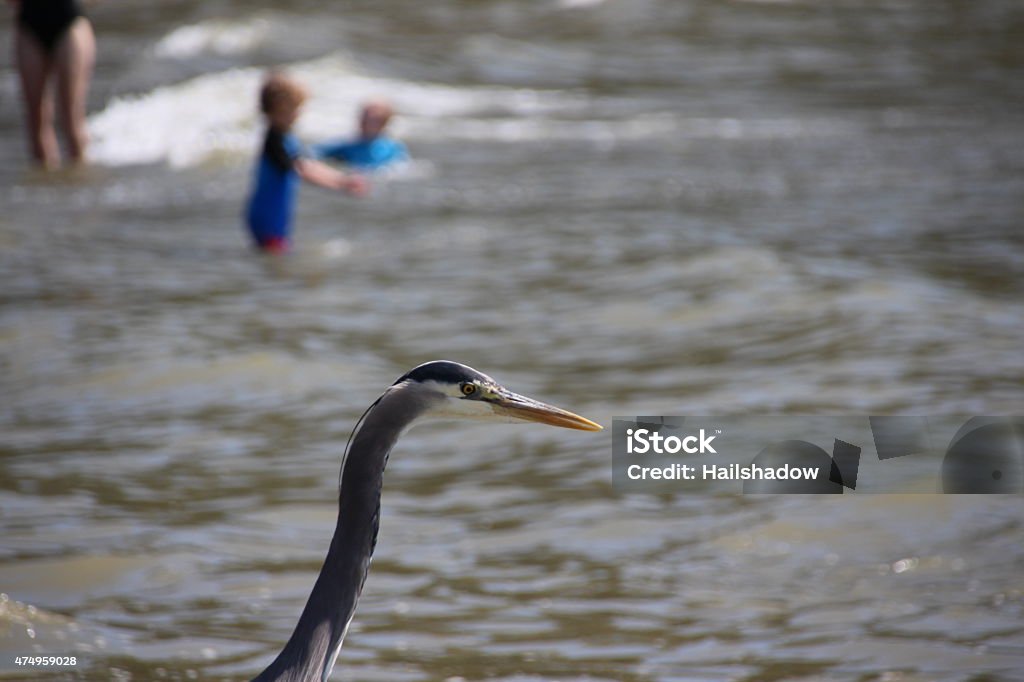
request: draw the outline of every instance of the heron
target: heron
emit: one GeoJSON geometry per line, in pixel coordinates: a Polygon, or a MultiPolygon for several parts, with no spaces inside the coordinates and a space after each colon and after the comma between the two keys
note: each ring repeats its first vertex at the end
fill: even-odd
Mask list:
{"type": "Polygon", "coordinates": [[[510,391],[487,375],[457,362],[438,360],[419,365],[396,380],[359,418],[345,448],[339,478],[339,510],[335,531],[320,573],[290,638],[273,662],[253,682],[327,682],[350,624],[367,575],[378,534],[383,473],[391,451],[401,434],[416,421],[426,418],[466,418],[506,422],[527,421],[586,431],[600,431],[602,426],[576,414],[510,391]]]}

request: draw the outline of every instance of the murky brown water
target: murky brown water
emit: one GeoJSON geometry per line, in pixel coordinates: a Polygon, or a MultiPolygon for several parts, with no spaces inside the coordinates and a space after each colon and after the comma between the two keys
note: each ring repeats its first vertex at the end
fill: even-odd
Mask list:
{"type": "MultiPolygon", "coordinates": [[[[24,171],[14,74],[4,61],[0,108],[0,677],[6,679],[246,679],[267,664],[291,631],[325,553],[335,519],[337,469],[348,432],[364,408],[399,374],[424,360],[445,357],[471,364],[514,388],[609,424],[613,414],[1023,414],[1024,172],[1020,149],[1024,13],[1014,2],[564,2],[354,3],[344,12],[315,3],[103,3],[93,11],[103,49],[92,104],[96,167],[49,177],[24,171]],[[403,113],[395,125],[419,161],[359,203],[307,189],[302,196],[295,257],[271,263],[248,252],[238,220],[257,129],[250,98],[261,66],[287,62],[315,91],[301,131],[308,140],[346,132],[354,103],[370,92],[390,93],[403,113]],[[79,657],[69,669],[26,671],[12,657],[36,652],[79,657]]],[[[842,499],[619,496],[611,488],[609,436],[528,426],[432,424],[407,433],[388,465],[378,553],[333,680],[679,680],[1005,681],[1024,679],[1024,536],[1021,497],[846,496],[842,499]]]]}

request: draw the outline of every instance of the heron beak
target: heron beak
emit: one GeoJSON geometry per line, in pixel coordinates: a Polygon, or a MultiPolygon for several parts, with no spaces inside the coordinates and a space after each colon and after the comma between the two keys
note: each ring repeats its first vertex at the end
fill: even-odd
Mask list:
{"type": "Polygon", "coordinates": [[[599,431],[604,428],[600,425],[583,417],[557,407],[511,392],[502,391],[499,395],[489,401],[496,413],[519,420],[537,422],[560,427],[588,431],[599,431]]]}

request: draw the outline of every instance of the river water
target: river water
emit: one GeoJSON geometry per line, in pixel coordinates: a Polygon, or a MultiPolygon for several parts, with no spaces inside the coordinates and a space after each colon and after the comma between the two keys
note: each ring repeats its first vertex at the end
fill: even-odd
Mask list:
{"type": "MultiPolygon", "coordinates": [[[[101,53],[90,101],[93,166],[49,175],[31,171],[24,152],[14,71],[5,59],[0,89],[0,679],[245,680],[266,665],[292,631],[333,531],[338,466],[348,432],[364,408],[396,377],[419,362],[446,357],[472,365],[513,388],[611,425],[611,415],[1024,414],[1024,157],[1022,151],[1024,7],[1013,0],[582,0],[293,3],[130,0],[93,7],[101,53]],[[413,151],[414,163],[377,181],[362,201],[307,188],[301,194],[294,255],[272,260],[251,253],[238,220],[260,134],[254,99],[263,68],[284,65],[313,92],[297,131],[308,142],[349,133],[360,100],[386,94],[400,110],[393,129],[413,151]],[[76,656],[74,667],[19,668],[14,656],[35,653],[76,656]]],[[[610,437],[538,426],[440,423],[415,428],[397,446],[387,471],[377,557],[332,679],[670,682],[679,680],[1006,681],[1024,679],[1024,532],[1021,496],[849,495],[838,497],[618,494],[612,489],[610,437]]]]}

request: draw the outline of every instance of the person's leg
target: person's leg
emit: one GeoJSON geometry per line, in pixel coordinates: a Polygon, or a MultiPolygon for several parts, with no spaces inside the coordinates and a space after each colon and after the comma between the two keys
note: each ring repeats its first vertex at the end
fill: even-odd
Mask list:
{"type": "Polygon", "coordinates": [[[83,161],[88,141],[86,122],[86,108],[88,92],[94,65],[96,48],[93,30],[89,21],[84,17],[78,17],[72,24],[58,42],[55,53],[61,123],[67,139],[69,155],[76,161],[83,161]]]}
{"type": "Polygon", "coordinates": [[[15,60],[18,67],[22,88],[30,149],[33,157],[45,167],[56,167],[59,163],[59,150],[53,124],[53,99],[51,89],[47,87],[52,64],[49,56],[40,42],[24,28],[19,26],[15,32],[15,60]]]}

